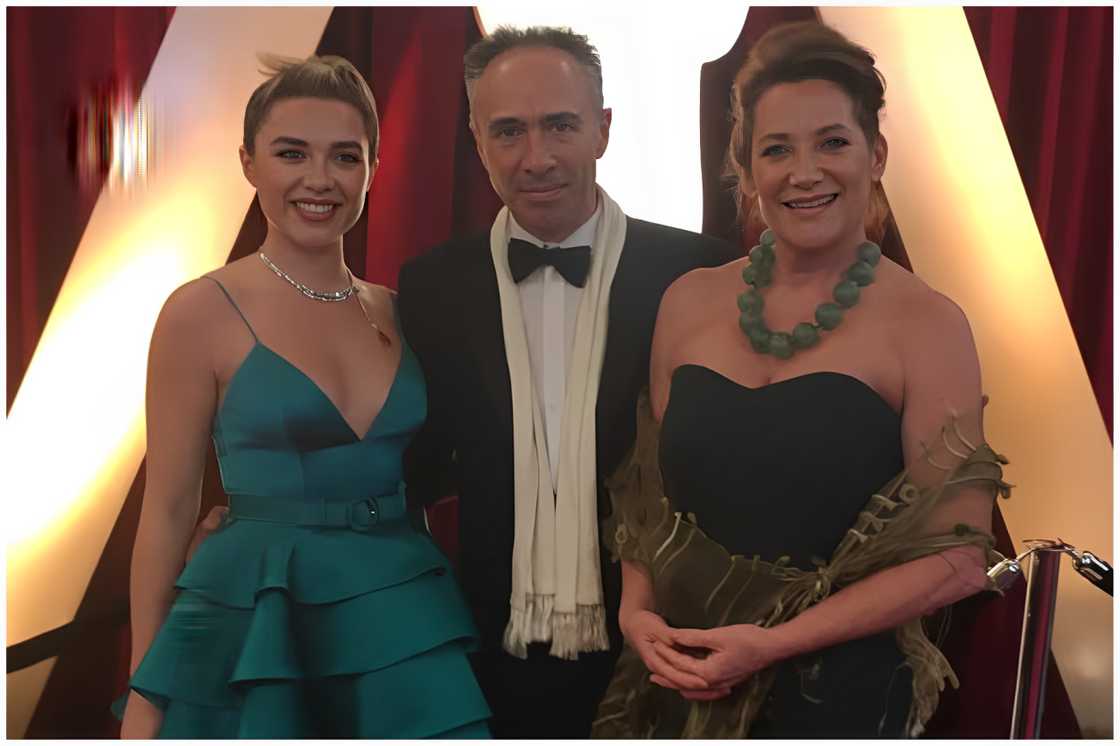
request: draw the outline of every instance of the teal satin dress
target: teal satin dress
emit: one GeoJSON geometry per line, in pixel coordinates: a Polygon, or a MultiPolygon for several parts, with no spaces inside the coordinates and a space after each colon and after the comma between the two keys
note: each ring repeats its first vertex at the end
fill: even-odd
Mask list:
{"type": "Polygon", "coordinates": [[[160,738],[364,738],[487,737],[489,710],[465,656],[476,645],[476,630],[445,558],[428,537],[414,530],[405,516],[401,458],[404,449],[426,416],[426,391],[420,365],[406,343],[384,408],[363,436],[355,433],[322,390],[298,369],[253,337],[256,343],[232,379],[212,427],[223,486],[230,499],[230,519],[203,542],[175,584],[180,593],[129,686],[165,711],[160,738]]]}

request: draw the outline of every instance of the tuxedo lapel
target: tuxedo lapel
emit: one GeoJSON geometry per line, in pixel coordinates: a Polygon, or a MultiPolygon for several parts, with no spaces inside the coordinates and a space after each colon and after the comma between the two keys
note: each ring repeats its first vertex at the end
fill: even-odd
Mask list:
{"type": "Polygon", "coordinates": [[[626,394],[631,390],[636,368],[640,372],[648,369],[648,364],[643,366],[640,361],[648,359],[648,349],[641,350],[642,335],[633,333],[642,327],[634,320],[641,315],[635,304],[635,286],[641,275],[641,238],[635,235],[635,223],[628,218],[626,238],[609,296],[609,313],[606,344],[596,409],[598,452],[603,455],[603,442],[612,436],[612,423],[619,422],[619,415],[632,416],[632,397],[626,394]]]}
{"type": "Polygon", "coordinates": [[[463,286],[469,290],[461,306],[466,322],[466,337],[496,420],[512,430],[512,404],[509,371],[505,347],[497,282],[487,234],[486,238],[465,250],[474,254],[463,266],[463,286]]]}

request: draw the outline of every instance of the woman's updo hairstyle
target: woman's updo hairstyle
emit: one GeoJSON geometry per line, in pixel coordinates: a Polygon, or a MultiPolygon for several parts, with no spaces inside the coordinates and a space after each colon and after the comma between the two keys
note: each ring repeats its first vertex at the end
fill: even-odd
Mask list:
{"type": "MultiPolygon", "coordinates": [[[[778,25],[766,33],[756,43],[734,79],[731,94],[732,129],[727,158],[727,176],[735,182],[739,218],[750,236],[762,228],[757,201],[745,188],[751,168],[755,107],[760,97],[774,85],[810,80],[824,80],[834,83],[847,93],[853,104],[855,117],[870,147],[874,146],[879,134],[879,114],[884,105],[885,81],[869,51],[851,41],[831,27],[814,21],[778,25]]],[[[867,236],[874,241],[882,240],[888,207],[881,183],[875,183],[871,192],[866,223],[867,236]]]]}
{"type": "Polygon", "coordinates": [[[345,58],[333,55],[311,56],[305,59],[290,58],[271,54],[263,54],[258,57],[265,68],[262,72],[268,78],[255,89],[246,107],[243,131],[243,144],[248,154],[253,155],[255,137],[274,104],[284,99],[305,97],[341,101],[355,107],[361,115],[369,143],[369,163],[373,162],[377,155],[379,143],[379,124],[376,105],[371,89],[359,71],[345,58]]]}

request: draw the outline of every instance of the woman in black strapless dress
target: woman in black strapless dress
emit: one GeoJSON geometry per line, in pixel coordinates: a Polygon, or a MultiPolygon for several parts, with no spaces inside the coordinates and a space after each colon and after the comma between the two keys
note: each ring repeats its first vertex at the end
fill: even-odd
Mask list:
{"type": "Polygon", "coordinates": [[[639,439],[633,460],[611,490],[616,507],[605,534],[623,561],[624,587],[620,622],[628,644],[599,713],[594,734],[606,737],[895,737],[919,734],[951,669],[921,631],[920,617],[986,587],[992,493],[1008,491],[1000,476],[1001,459],[983,443],[979,362],[967,321],[958,307],[880,253],[867,236],[880,237],[885,212],[880,183],[888,150],[877,124],[884,86],[870,54],[825,25],[808,23],[777,27],[758,42],[734,83],[731,158],[745,209],[757,210],[768,227],[748,258],[683,276],[662,299],[653,343],[649,402],[639,416],[639,439]]]}

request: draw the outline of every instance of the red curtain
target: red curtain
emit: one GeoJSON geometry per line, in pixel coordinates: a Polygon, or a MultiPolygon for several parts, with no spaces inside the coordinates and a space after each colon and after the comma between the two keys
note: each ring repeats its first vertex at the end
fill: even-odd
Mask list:
{"type": "Polygon", "coordinates": [[[1113,117],[1113,7],[967,7],[965,11],[998,108],[1108,431],[1112,434],[1112,405],[1113,117]]]}
{"type": "Polygon", "coordinates": [[[488,227],[501,205],[478,158],[468,125],[468,107],[463,78],[463,54],[480,36],[472,8],[375,8],[372,29],[372,85],[383,115],[381,164],[370,193],[368,243],[365,266],[367,280],[395,287],[401,263],[454,236],[488,227]]]}
{"type": "Polygon", "coordinates": [[[11,405],[99,193],[101,185],[80,186],[75,165],[76,116],[82,107],[94,104],[97,97],[122,86],[137,94],[143,84],[173,13],[174,8],[46,7],[8,7],[7,16],[7,409],[11,405]]]}

